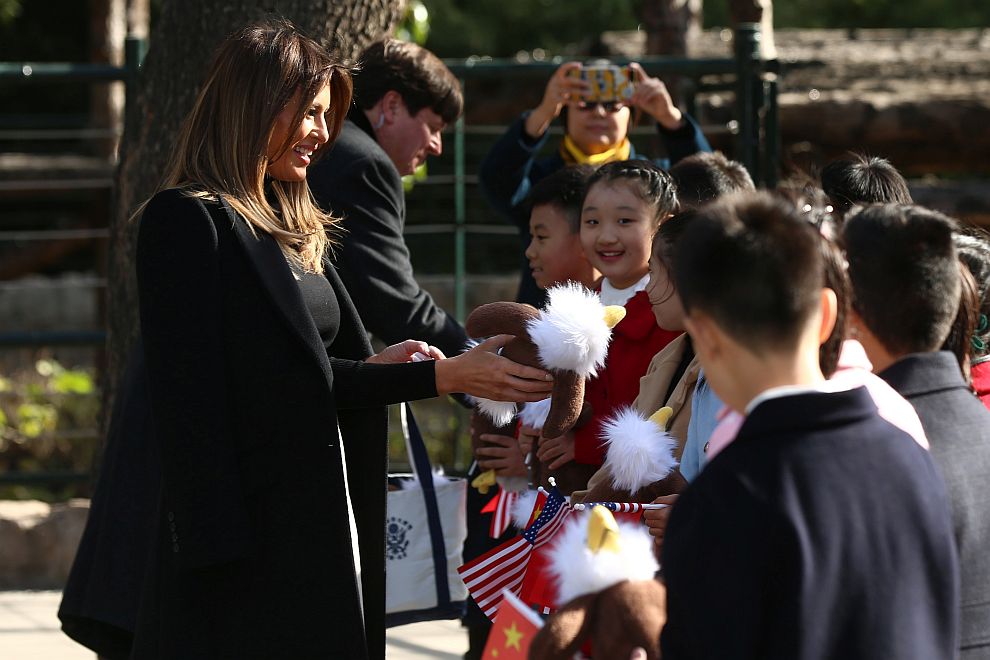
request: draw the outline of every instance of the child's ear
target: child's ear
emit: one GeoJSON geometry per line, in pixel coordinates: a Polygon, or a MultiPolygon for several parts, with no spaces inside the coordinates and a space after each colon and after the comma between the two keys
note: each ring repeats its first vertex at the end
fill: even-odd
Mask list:
{"type": "Polygon", "coordinates": [[[819,344],[824,343],[831,335],[837,319],[838,307],[837,297],[835,293],[832,289],[826,287],[822,289],[820,302],[821,310],[821,320],[819,332],[819,344]]]}
{"type": "Polygon", "coordinates": [[[694,350],[703,363],[709,363],[723,352],[722,334],[717,326],[709,316],[703,313],[695,311],[686,316],[684,320],[685,328],[691,337],[694,350]]]}

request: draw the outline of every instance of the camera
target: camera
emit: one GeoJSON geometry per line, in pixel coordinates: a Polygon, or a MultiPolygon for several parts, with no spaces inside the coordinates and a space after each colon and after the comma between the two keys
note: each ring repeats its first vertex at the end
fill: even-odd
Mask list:
{"type": "Polygon", "coordinates": [[[569,71],[568,75],[590,82],[590,88],[583,100],[591,102],[603,102],[626,101],[633,95],[634,85],[631,67],[611,64],[603,64],[599,65],[588,65],[569,71]]]}

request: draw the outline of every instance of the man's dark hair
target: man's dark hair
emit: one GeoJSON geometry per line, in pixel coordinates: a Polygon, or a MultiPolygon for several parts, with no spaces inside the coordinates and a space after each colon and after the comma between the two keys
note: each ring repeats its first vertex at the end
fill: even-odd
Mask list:
{"type": "Polygon", "coordinates": [[[595,171],[595,167],[590,165],[573,165],[561,169],[542,179],[533,186],[527,198],[527,208],[530,213],[537,206],[549,205],[557,209],[566,215],[571,232],[578,233],[580,228],[580,214],[588,180],[595,171]]]}
{"type": "Polygon", "coordinates": [[[846,220],[842,229],[842,242],[846,251],[853,294],[853,308],[868,328],[888,351],[895,355],[938,350],[946,339],[957,313],[960,297],[959,263],[953,241],[954,221],[940,213],[914,205],[886,204],[866,206],[853,212],[846,220]]]}
{"type": "Polygon", "coordinates": [[[753,349],[793,348],[798,340],[802,326],[818,308],[823,284],[823,265],[818,233],[791,204],[768,193],[751,192],[733,194],[696,210],[696,215],[684,230],[674,255],[674,277],[685,311],[699,310],[712,317],[717,324],[741,343],[753,349]]]}
{"type": "Polygon", "coordinates": [[[829,162],[822,170],[820,179],[822,188],[831,201],[836,212],[841,216],[847,214],[852,206],[875,203],[880,204],[890,203],[909,204],[913,201],[904,178],[896,168],[886,159],[857,153],[849,153],[846,157],[829,162]]]}
{"type": "Polygon", "coordinates": [[[602,182],[612,184],[618,181],[626,181],[632,185],[635,193],[652,208],[656,225],[677,211],[678,205],[676,187],[670,175],[649,161],[638,159],[615,161],[601,165],[587,181],[585,196],[595,184],[602,182]]]}
{"type": "Polygon", "coordinates": [[[424,108],[430,108],[448,124],[456,120],[463,110],[463,97],[458,80],[440,59],[430,51],[415,44],[393,39],[374,43],[365,49],[358,60],[360,68],[354,79],[354,91],[355,103],[364,111],[374,106],[388,91],[393,90],[400,94],[410,114],[415,114],[424,108]]]}
{"type": "Polygon", "coordinates": [[[729,159],[719,152],[700,152],[680,160],[668,170],[676,185],[678,197],[682,208],[696,207],[733,192],[750,191],[755,190],[755,186],[749,173],[741,163],[729,159]]]}

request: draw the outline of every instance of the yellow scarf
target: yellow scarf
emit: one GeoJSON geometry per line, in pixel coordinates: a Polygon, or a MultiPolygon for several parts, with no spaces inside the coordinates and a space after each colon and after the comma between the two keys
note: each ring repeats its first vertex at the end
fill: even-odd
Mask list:
{"type": "Polygon", "coordinates": [[[628,160],[631,152],[631,147],[628,137],[614,147],[599,154],[589,155],[583,152],[569,136],[565,135],[560,148],[560,153],[566,164],[585,164],[600,165],[607,162],[628,160]]]}

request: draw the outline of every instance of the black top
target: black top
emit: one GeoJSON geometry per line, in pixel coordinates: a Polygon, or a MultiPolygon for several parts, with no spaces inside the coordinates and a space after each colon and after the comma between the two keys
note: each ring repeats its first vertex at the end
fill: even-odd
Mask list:
{"type": "Polygon", "coordinates": [[[663,660],[697,659],[864,660],[887,658],[926,660],[954,657],[958,638],[959,573],[945,488],[930,455],[906,434],[881,418],[865,388],[836,393],[804,393],[763,401],[747,417],[734,442],[715,457],[681,495],[671,514],[663,545],[663,568],[667,589],[667,621],[661,636],[663,660]]]}
{"type": "Polygon", "coordinates": [[[965,660],[990,659],[990,490],[990,413],[973,394],[963,380],[957,360],[950,352],[908,354],[878,374],[915,407],[931,446],[931,454],[946,483],[952,509],[952,518],[960,559],[961,583],[961,657],[965,660]]]}
{"type": "Polygon", "coordinates": [[[286,259],[289,265],[301,293],[304,305],[312,318],[315,326],[325,347],[330,348],[337,334],[340,324],[340,310],[331,285],[324,275],[306,271],[290,259],[286,259]]]}

